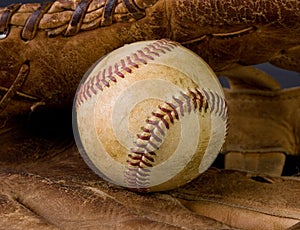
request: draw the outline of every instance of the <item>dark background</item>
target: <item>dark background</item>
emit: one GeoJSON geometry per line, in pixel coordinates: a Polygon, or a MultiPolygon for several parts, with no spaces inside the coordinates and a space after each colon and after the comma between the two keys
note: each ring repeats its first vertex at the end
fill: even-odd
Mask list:
{"type": "MultiPolygon", "coordinates": [[[[284,70],[273,66],[271,64],[265,63],[263,64],[257,65],[257,67],[274,77],[280,83],[283,88],[293,87],[296,86],[300,86],[300,73],[296,73],[291,71],[284,70]]],[[[3,7],[11,4],[18,3],[35,3],[45,1],[47,0],[0,0],[0,7],[3,7]]],[[[48,2],[52,1],[54,0],[48,0],[48,2]]],[[[226,83],[223,84],[226,86],[226,83]]]]}

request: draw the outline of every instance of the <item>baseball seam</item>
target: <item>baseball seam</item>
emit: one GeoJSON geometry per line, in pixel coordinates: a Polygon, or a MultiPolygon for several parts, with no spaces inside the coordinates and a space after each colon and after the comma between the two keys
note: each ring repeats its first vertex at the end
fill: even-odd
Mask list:
{"type": "Polygon", "coordinates": [[[83,103],[94,95],[92,94],[97,95],[98,92],[110,87],[110,85],[117,82],[119,78],[125,78],[125,74],[131,74],[133,70],[138,68],[142,65],[147,65],[149,60],[153,61],[156,58],[171,51],[178,45],[177,43],[169,40],[161,39],[163,40],[156,41],[150,44],[143,48],[138,50],[130,55],[126,56],[126,57],[102,70],[97,74],[91,77],[88,81],[81,85],[78,91],[76,101],[76,106],[77,108],[83,103]]]}
{"type": "Polygon", "coordinates": [[[152,112],[151,117],[146,120],[146,126],[142,127],[142,133],[138,134],[135,142],[130,154],[128,154],[128,166],[125,175],[125,182],[129,188],[135,189],[139,191],[146,192],[150,190],[146,187],[150,187],[150,173],[155,161],[156,151],[163,142],[166,132],[175,121],[193,112],[206,113],[208,108],[210,113],[220,117],[226,122],[226,116],[227,112],[225,100],[219,95],[211,90],[202,88],[203,94],[198,87],[194,89],[188,89],[187,92],[180,92],[180,95],[176,97],[172,97],[172,102],[165,102],[154,112],[152,112]],[[209,102],[213,105],[209,109],[209,102]]]}
{"type": "Polygon", "coordinates": [[[210,102],[211,105],[210,109],[211,113],[215,113],[217,116],[221,117],[222,120],[225,121],[227,120],[227,108],[226,101],[218,94],[213,91],[208,89],[202,88],[203,93],[205,94],[206,100],[210,102]]]}

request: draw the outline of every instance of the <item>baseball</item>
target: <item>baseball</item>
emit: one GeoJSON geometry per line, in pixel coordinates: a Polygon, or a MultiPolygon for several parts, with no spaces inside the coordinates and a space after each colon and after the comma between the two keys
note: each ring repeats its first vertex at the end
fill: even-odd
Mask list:
{"type": "Polygon", "coordinates": [[[77,146],[86,163],[101,177],[117,185],[138,191],[145,192],[160,191],[173,189],[189,182],[207,169],[212,164],[219,152],[225,140],[227,121],[227,110],[221,85],[211,69],[199,56],[175,42],[167,40],[155,40],[138,42],[126,45],[110,53],[95,63],[85,75],[77,91],[73,108],[73,127],[77,146]]]}

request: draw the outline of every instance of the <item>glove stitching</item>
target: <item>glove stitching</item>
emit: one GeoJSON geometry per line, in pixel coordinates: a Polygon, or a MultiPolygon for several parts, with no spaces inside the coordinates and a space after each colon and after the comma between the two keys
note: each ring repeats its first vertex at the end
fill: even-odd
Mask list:
{"type": "Polygon", "coordinates": [[[65,36],[73,36],[81,30],[88,30],[110,25],[117,22],[126,22],[143,18],[145,15],[145,11],[137,6],[134,1],[124,0],[120,1],[116,0],[107,0],[104,5],[95,0],[81,0],[77,5],[73,4],[70,2],[62,3],[58,1],[47,3],[43,3],[35,10],[24,11],[22,6],[28,6],[31,4],[14,4],[7,7],[0,13],[0,39],[4,39],[8,37],[11,27],[14,26],[23,27],[21,37],[24,41],[32,40],[36,35],[39,28],[45,31],[50,38],[61,34],[65,36]],[[12,20],[14,13],[22,14],[22,13],[26,14],[30,13],[30,16],[25,20],[24,24],[18,25],[19,22],[15,23],[12,20]],[[73,13],[68,15],[64,14],[63,17],[64,21],[68,16],[67,24],[62,24],[58,19],[59,14],[70,11],[73,13]],[[126,12],[116,12],[117,5],[126,9],[126,12]],[[46,15],[45,20],[42,19],[46,15]]]}

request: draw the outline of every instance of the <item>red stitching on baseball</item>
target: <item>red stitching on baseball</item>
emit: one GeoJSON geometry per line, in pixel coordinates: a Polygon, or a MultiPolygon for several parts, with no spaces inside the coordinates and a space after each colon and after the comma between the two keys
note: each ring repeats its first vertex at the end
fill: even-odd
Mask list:
{"type": "Polygon", "coordinates": [[[100,76],[101,72],[100,72],[95,76],[96,80],[96,84],[97,88],[101,91],[103,91],[103,86],[102,88],[100,76]]]}
{"type": "Polygon", "coordinates": [[[90,87],[94,95],[98,94],[97,93],[96,89],[94,88],[95,84],[95,77],[94,75],[91,79],[91,86],[90,87]]]}
{"type": "Polygon", "coordinates": [[[112,81],[116,83],[117,81],[115,77],[113,75],[113,70],[112,72],[113,67],[111,66],[109,66],[108,71],[108,78],[112,81]]]}
{"type": "MultiPolygon", "coordinates": [[[[162,144],[165,132],[161,126],[165,126],[166,130],[170,128],[170,122],[172,125],[175,119],[179,120],[179,110],[182,117],[187,113],[190,114],[192,111],[197,112],[202,112],[206,113],[209,106],[209,102],[212,104],[216,102],[216,104],[210,108],[210,112],[222,118],[225,122],[227,112],[225,100],[218,94],[208,89],[202,89],[203,93],[197,88],[193,90],[189,89],[187,93],[179,92],[182,98],[172,97],[175,103],[167,102],[163,105],[158,107],[159,112],[152,112],[153,117],[146,120],[147,128],[143,127],[142,128],[143,133],[137,135],[136,147],[131,150],[131,154],[128,155],[131,160],[128,160],[128,166],[125,175],[125,182],[128,187],[138,191],[145,192],[149,191],[148,187],[150,186],[150,175],[151,169],[150,169],[155,161],[154,156],[156,156],[155,150],[159,149],[159,146],[162,144]],[[156,131],[158,131],[158,135],[161,134],[162,138],[156,135],[156,131]]],[[[227,131],[227,124],[226,129],[227,131]]]]}
{"type": "Polygon", "coordinates": [[[220,117],[225,121],[226,119],[227,110],[226,101],[217,94],[214,92],[208,89],[204,89],[204,88],[202,89],[207,99],[207,101],[211,102],[212,105],[210,109],[211,113],[214,113],[220,117]]]}
{"type": "Polygon", "coordinates": [[[126,71],[128,73],[132,73],[132,71],[126,64],[125,60],[123,59],[121,59],[121,61],[122,69],[126,71]]]}
{"type": "MultiPolygon", "coordinates": [[[[197,107],[197,104],[196,93],[195,93],[191,91],[189,92],[192,94],[192,98],[193,106],[194,111],[196,111],[197,107]]],[[[200,99],[202,102],[201,98],[200,99]]]]}
{"type": "MultiPolygon", "coordinates": [[[[145,54],[146,53],[142,51],[144,50],[140,50],[136,51],[143,57],[151,60],[154,60],[154,58],[148,54],[145,54]]],[[[144,49],[147,49],[147,53],[149,52],[149,49],[147,47],[144,49]]]]}
{"type": "Polygon", "coordinates": [[[116,62],[115,67],[114,73],[118,76],[122,78],[124,78],[125,77],[123,73],[119,70],[119,66],[116,62]]]}
{"type": "Polygon", "coordinates": [[[142,131],[148,133],[150,134],[148,135],[152,135],[149,137],[153,137],[157,142],[161,142],[163,140],[158,136],[156,135],[154,131],[144,127],[142,127],[142,131]]]}
{"type": "MultiPolygon", "coordinates": [[[[133,56],[135,61],[139,62],[145,65],[147,64],[147,61],[144,59],[140,57],[139,57],[137,53],[134,53],[133,56]]],[[[137,52],[140,54],[138,51],[137,52]]],[[[137,67],[138,69],[138,64],[137,67]]]]}
{"type": "Polygon", "coordinates": [[[133,62],[130,56],[126,56],[127,65],[132,69],[134,67],[135,68],[139,68],[139,65],[137,63],[133,62]]]}
{"type": "MultiPolygon", "coordinates": [[[[147,54],[153,58],[153,60],[154,60],[153,56],[150,55],[154,55],[158,57],[160,56],[159,52],[154,52],[152,49],[154,48],[151,49],[150,49],[152,45],[149,45],[143,49],[147,52],[147,54]]],[[[155,49],[155,46],[153,46],[154,47],[155,49]]]]}
{"type": "Polygon", "coordinates": [[[159,43],[155,43],[151,45],[149,45],[147,46],[157,52],[157,53],[160,57],[159,51],[160,52],[164,54],[167,52],[163,49],[164,47],[156,45],[159,43]]]}
{"type": "Polygon", "coordinates": [[[86,84],[85,86],[84,84],[83,91],[83,96],[86,101],[88,97],[87,96],[87,92],[88,94],[87,90],[88,84],[86,84]]]}
{"type": "Polygon", "coordinates": [[[165,114],[163,114],[152,112],[152,115],[160,119],[163,123],[168,130],[169,128],[169,123],[168,122],[165,118],[165,114]]]}
{"type": "Polygon", "coordinates": [[[167,109],[161,106],[159,106],[159,109],[167,115],[170,120],[170,121],[173,125],[174,121],[174,119],[172,115],[172,111],[175,111],[172,109],[167,109]]]}
{"type": "Polygon", "coordinates": [[[150,183],[150,174],[151,170],[144,171],[145,167],[153,167],[153,163],[155,162],[154,156],[156,155],[155,151],[159,149],[159,147],[163,142],[165,135],[164,127],[169,130],[171,124],[173,124],[175,119],[179,121],[179,113],[182,118],[186,113],[189,114],[193,111],[196,112],[207,112],[208,104],[205,98],[202,94],[199,89],[190,90],[190,88],[187,93],[181,92],[178,97],[172,96],[173,102],[166,102],[162,105],[158,107],[158,112],[152,112],[152,117],[146,120],[147,128],[142,127],[142,133],[137,135],[137,139],[135,143],[135,147],[131,149],[131,153],[129,154],[128,166],[125,175],[125,182],[129,188],[132,188],[138,190],[142,189],[147,191],[147,187],[150,183]],[[161,134],[161,138],[157,135],[161,134]],[[192,111],[192,104],[194,109],[192,111]],[[142,177],[144,180],[140,181],[142,177]]]}
{"type": "Polygon", "coordinates": [[[148,140],[152,137],[148,134],[145,135],[144,133],[143,135],[139,134],[137,135],[139,139],[146,140],[148,140]]]}
{"type": "Polygon", "coordinates": [[[178,104],[181,117],[182,116],[184,116],[184,102],[181,100],[173,96],[174,101],[178,104]]]}
{"type": "Polygon", "coordinates": [[[107,76],[106,73],[106,69],[104,69],[102,73],[102,75],[101,82],[105,85],[103,86],[110,87],[109,80],[109,75],[107,76]],[[106,75],[107,77],[106,79],[106,75]]]}
{"type": "Polygon", "coordinates": [[[77,102],[78,100],[77,104],[82,103],[83,103],[83,97],[82,99],[83,94],[82,87],[83,89],[83,85],[81,85],[79,89],[77,95],[78,95],[77,98],[77,102]]]}
{"type": "Polygon", "coordinates": [[[159,121],[155,121],[148,119],[146,120],[147,124],[156,126],[156,129],[163,135],[165,135],[165,133],[163,129],[159,126],[159,121]]]}
{"type": "Polygon", "coordinates": [[[189,96],[182,92],[180,92],[182,96],[183,96],[186,101],[188,112],[189,114],[191,111],[191,100],[189,96]]]}
{"type": "Polygon", "coordinates": [[[81,91],[79,93],[76,100],[76,104],[77,108],[85,101],[92,96],[90,91],[96,95],[98,90],[103,91],[105,87],[110,87],[111,82],[117,83],[117,77],[123,78],[125,77],[124,72],[131,74],[133,69],[137,68],[141,65],[146,65],[148,64],[147,60],[153,60],[161,54],[165,54],[172,51],[178,44],[175,42],[163,39],[162,40],[156,41],[151,44],[149,44],[142,48],[131,54],[131,56],[127,56],[123,59],[119,60],[119,62],[114,63],[91,77],[92,80],[86,81],[80,88],[81,91]]]}
{"type": "Polygon", "coordinates": [[[153,142],[154,141],[149,140],[145,142],[144,141],[140,139],[138,137],[138,139],[140,142],[138,142],[135,143],[136,147],[135,149],[131,149],[132,152],[137,153],[142,153],[146,152],[152,155],[152,152],[155,156],[155,152],[154,152],[149,149],[151,148],[157,150],[159,146],[153,142]],[[148,148],[148,146],[149,144],[151,146],[149,146],[150,148],[148,148]],[[142,141],[142,143],[139,143],[141,142],[142,141]]]}
{"type": "Polygon", "coordinates": [[[169,102],[166,102],[167,105],[171,107],[173,112],[174,112],[174,115],[177,120],[179,119],[179,115],[176,109],[176,106],[173,104],[169,102]]]}
{"type": "MultiPolygon", "coordinates": [[[[206,101],[203,95],[199,90],[200,89],[196,89],[197,94],[200,96],[200,102],[203,103],[205,102],[203,101],[206,101]]],[[[208,108],[208,103],[205,103],[204,111],[206,112],[208,108]]]]}

